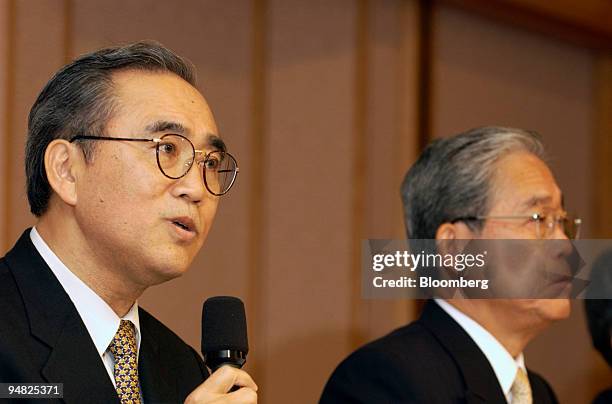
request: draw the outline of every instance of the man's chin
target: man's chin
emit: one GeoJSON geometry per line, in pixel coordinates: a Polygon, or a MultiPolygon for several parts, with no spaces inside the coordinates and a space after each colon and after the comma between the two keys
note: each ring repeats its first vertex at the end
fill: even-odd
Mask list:
{"type": "Polygon", "coordinates": [[[149,286],[153,286],[161,284],[182,276],[186,273],[192,261],[183,258],[167,259],[168,264],[164,265],[157,265],[149,269],[147,272],[149,276],[147,282],[149,286]]]}
{"type": "Polygon", "coordinates": [[[566,319],[571,313],[571,304],[569,299],[565,298],[558,298],[556,299],[539,299],[537,302],[537,310],[540,316],[545,320],[552,321],[556,321],[566,319]]]}
{"type": "Polygon", "coordinates": [[[149,286],[153,286],[161,284],[177,278],[183,275],[186,271],[187,270],[183,271],[169,271],[159,272],[152,278],[149,286]]]}

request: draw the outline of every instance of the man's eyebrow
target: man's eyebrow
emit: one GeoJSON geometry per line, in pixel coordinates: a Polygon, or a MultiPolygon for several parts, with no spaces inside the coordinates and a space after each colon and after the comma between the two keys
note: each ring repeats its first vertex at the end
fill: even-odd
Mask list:
{"type": "MultiPolygon", "coordinates": [[[[160,120],[146,126],[145,130],[150,133],[169,132],[184,135],[189,131],[180,123],[171,121],[160,120]]],[[[218,136],[213,134],[209,134],[206,138],[206,142],[208,146],[215,148],[217,150],[225,152],[227,149],[225,142],[218,136]]]]}
{"type": "Polygon", "coordinates": [[[207,144],[220,151],[224,152],[228,151],[225,143],[219,136],[215,135],[209,135],[207,138],[207,144]]]}
{"type": "Polygon", "coordinates": [[[169,132],[179,134],[183,134],[187,132],[185,128],[181,123],[169,121],[160,120],[146,126],[145,130],[150,133],[169,132]]]}
{"type": "Polygon", "coordinates": [[[535,196],[524,202],[521,206],[525,208],[531,208],[548,203],[552,202],[552,197],[550,196],[535,196]]]}

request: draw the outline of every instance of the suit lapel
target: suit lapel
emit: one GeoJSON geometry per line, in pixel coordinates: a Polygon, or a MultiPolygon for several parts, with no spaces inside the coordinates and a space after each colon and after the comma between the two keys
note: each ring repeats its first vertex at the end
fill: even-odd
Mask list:
{"type": "Polygon", "coordinates": [[[159,365],[163,363],[160,357],[159,347],[154,336],[151,333],[147,319],[148,317],[140,314],[141,340],[138,368],[142,394],[145,402],[150,403],[171,403],[179,401],[178,392],[169,385],[171,378],[166,372],[166,367],[159,365]]]}
{"type": "Polygon", "coordinates": [[[429,301],[426,305],[420,320],[434,335],[439,342],[454,360],[464,379],[466,387],[466,402],[471,403],[505,403],[506,400],[493,369],[483,353],[463,328],[433,301],[429,301]]]}
{"type": "Polygon", "coordinates": [[[544,379],[528,370],[528,377],[532,391],[533,402],[540,404],[555,404],[558,402],[556,397],[554,393],[544,379]]]}
{"type": "Polygon", "coordinates": [[[111,403],[118,402],[118,396],[106,370],[80,318],[71,317],[64,326],[60,336],[54,345],[48,360],[42,371],[44,378],[49,382],[64,382],[64,402],[69,403],[79,403],[90,402],[111,403]]]}
{"type": "Polygon", "coordinates": [[[12,250],[7,253],[6,260],[14,276],[22,296],[30,325],[31,334],[49,349],[49,355],[46,363],[40,371],[46,382],[64,383],[64,402],[69,403],[97,402],[104,403],[119,403],[118,398],[111,381],[90,337],[88,332],[71,300],[31,242],[28,229],[22,235],[12,250]]]}

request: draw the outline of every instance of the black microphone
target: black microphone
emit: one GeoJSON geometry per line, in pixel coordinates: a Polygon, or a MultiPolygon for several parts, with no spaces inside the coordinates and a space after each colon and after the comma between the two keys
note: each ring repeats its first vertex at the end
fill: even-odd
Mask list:
{"type": "Polygon", "coordinates": [[[229,365],[240,369],[245,363],[248,350],[247,326],[244,305],[239,298],[228,296],[218,296],[207,299],[203,304],[202,319],[202,351],[206,365],[213,372],[223,365],[229,365]]]}

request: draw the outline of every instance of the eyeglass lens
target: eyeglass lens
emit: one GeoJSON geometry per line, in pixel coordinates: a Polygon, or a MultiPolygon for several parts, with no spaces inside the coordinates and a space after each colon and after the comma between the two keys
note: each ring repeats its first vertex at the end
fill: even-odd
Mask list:
{"type": "MultiPolygon", "coordinates": [[[[187,139],[179,135],[165,135],[157,145],[157,158],[159,167],[164,174],[170,178],[177,179],[185,175],[189,170],[193,164],[195,156],[195,150],[193,144],[187,139]]],[[[233,184],[237,173],[237,162],[230,154],[220,151],[213,151],[207,155],[204,161],[198,163],[202,165],[205,184],[208,190],[215,195],[221,195],[227,192],[233,184]]]]}
{"type": "Polygon", "coordinates": [[[539,238],[547,238],[552,236],[557,226],[561,225],[565,235],[570,239],[575,239],[579,237],[580,221],[572,215],[568,215],[564,217],[560,216],[551,215],[545,217],[540,221],[536,221],[537,229],[539,238]]]}

